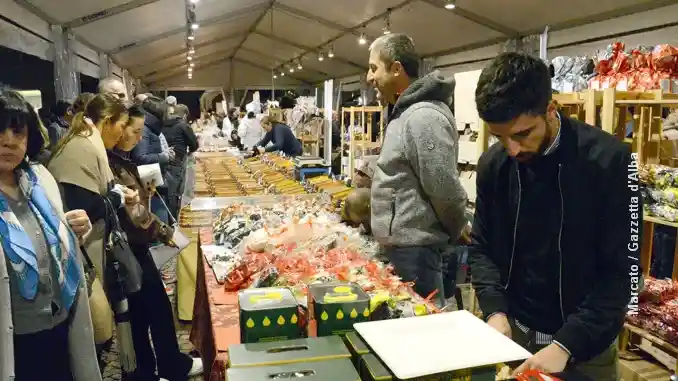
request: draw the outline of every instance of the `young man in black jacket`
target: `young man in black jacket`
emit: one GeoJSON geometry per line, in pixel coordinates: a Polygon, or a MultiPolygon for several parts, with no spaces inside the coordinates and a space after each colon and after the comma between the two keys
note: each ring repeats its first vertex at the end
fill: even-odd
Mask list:
{"type": "Polygon", "coordinates": [[[469,254],[473,282],[487,323],[535,354],[518,368],[517,372],[535,368],[548,372],[575,369],[597,381],[618,380],[615,340],[621,330],[632,292],[638,290],[638,253],[642,216],[642,200],[638,190],[636,158],[623,143],[605,131],[559,114],[551,97],[551,83],[547,66],[539,59],[515,53],[507,53],[499,56],[481,72],[476,91],[476,101],[479,115],[488,125],[490,133],[501,141],[483,154],[478,162],[476,208],[469,254]]]}

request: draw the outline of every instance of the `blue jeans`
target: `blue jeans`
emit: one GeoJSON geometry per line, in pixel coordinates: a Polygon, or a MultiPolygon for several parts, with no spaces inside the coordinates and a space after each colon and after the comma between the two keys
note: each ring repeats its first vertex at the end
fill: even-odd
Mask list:
{"type": "Polygon", "coordinates": [[[385,254],[389,261],[394,266],[396,274],[401,277],[404,282],[414,282],[414,291],[421,296],[425,298],[437,290],[438,292],[434,300],[437,300],[440,307],[445,306],[445,297],[443,275],[443,248],[428,246],[416,246],[414,247],[392,247],[386,249],[385,254]]]}

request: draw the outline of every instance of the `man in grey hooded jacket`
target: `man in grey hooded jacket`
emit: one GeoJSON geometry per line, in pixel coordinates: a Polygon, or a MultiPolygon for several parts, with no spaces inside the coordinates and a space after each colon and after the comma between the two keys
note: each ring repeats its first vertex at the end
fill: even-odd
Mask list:
{"type": "Polygon", "coordinates": [[[381,153],[377,161],[371,190],[372,229],[374,237],[385,247],[386,256],[394,266],[397,274],[405,281],[415,281],[415,292],[425,297],[438,290],[438,298],[444,305],[442,262],[442,255],[449,245],[455,243],[466,223],[465,212],[467,197],[460,181],[457,167],[458,149],[458,134],[450,105],[453,99],[454,83],[446,81],[435,72],[418,78],[420,58],[411,39],[403,34],[387,34],[375,40],[371,46],[367,81],[376,87],[382,100],[394,105],[386,129],[381,153]]]}

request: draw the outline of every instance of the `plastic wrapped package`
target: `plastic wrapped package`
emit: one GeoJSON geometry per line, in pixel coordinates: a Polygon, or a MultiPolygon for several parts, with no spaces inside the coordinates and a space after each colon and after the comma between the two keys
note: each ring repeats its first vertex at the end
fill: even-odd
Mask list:
{"type": "Polygon", "coordinates": [[[648,277],[645,280],[643,292],[641,293],[640,298],[641,302],[649,301],[655,303],[663,303],[675,299],[678,295],[678,282],[668,279],[659,279],[648,277]]]}
{"type": "Polygon", "coordinates": [[[589,60],[587,57],[571,57],[561,56],[553,59],[552,64],[554,68],[554,76],[552,79],[552,88],[562,93],[575,92],[583,91],[588,88],[588,82],[585,76],[585,69],[589,60]]]}
{"type": "Polygon", "coordinates": [[[668,205],[656,204],[651,204],[653,205],[648,205],[646,209],[649,214],[666,220],[670,222],[678,222],[678,210],[674,207],[668,205]]]}

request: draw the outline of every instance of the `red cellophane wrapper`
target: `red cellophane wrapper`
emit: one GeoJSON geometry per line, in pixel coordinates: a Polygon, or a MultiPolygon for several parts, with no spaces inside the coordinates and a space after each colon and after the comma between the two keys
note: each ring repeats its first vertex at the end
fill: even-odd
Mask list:
{"type": "Polygon", "coordinates": [[[678,294],[678,283],[670,279],[658,279],[649,277],[645,279],[645,286],[643,291],[640,296],[641,303],[647,301],[655,303],[663,303],[675,299],[678,294]]]}
{"type": "Polygon", "coordinates": [[[657,71],[663,71],[667,72],[672,73],[676,72],[676,70],[678,59],[678,48],[669,45],[663,44],[665,45],[658,45],[654,50],[651,55],[651,61],[653,69],[657,71]]]}

